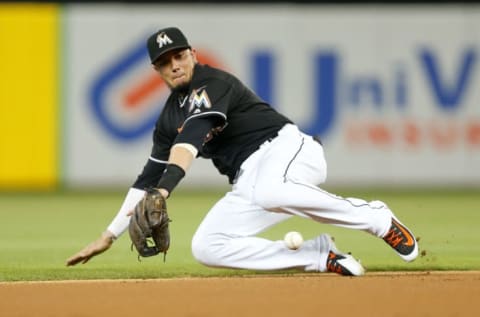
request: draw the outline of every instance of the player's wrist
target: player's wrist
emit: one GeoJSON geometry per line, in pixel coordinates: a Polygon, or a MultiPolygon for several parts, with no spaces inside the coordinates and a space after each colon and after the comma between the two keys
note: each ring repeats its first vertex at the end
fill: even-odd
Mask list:
{"type": "Polygon", "coordinates": [[[167,195],[165,198],[169,197],[168,196],[183,178],[186,174],[184,169],[179,166],[175,164],[168,164],[165,170],[163,175],[157,185],[156,188],[165,190],[167,195]]]}
{"type": "Polygon", "coordinates": [[[101,234],[101,238],[105,241],[111,244],[118,238],[113,234],[113,233],[108,230],[106,230],[101,234]]]}
{"type": "Polygon", "coordinates": [[[168,198],[169,194],[170,194],[169,191],[163,188],[156,188],[159,193],[165,198],[168,198]]]}

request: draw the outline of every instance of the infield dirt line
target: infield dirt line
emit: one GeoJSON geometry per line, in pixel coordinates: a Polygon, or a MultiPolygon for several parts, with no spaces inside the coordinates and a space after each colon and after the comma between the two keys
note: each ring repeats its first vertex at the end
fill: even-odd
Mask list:
{"type": "Polygon", "coordinates": [[[204,279],[214,280],[237,279],[237,278],[246,279],[262,279],[285,278],[307,278],[311,277],[318,278],[329,278],[334,277],[343,278],[366,279],[370,277],[388,277],[417,276],[438,276],[447,275],[451,276],[456,275],[474,276],[477,275],[480,279],[480,270],[471,270],[467,271],[400,271],[368,272],[364,276],[358,277],[344,277],[333,274],[317,273],[303,273],[269,274],[249,275],[221,276],[187,277],[155,278],[137,279],[92,279],[78,280],[74,279],[70,280],[56,280],[34,281],[0,281],[0,286],[7,284],[48,284],[81,283],[127,283],[150,282],[179,281],[183,281],[206,280],[204,279]]]}

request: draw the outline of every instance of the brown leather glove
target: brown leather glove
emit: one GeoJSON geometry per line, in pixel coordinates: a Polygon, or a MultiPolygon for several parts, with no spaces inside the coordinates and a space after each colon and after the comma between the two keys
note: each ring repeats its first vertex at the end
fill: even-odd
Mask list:
{"type": "Polygon", "coordinates": [[[168,216],[166,203],[165,199],[159,191],[154,188],[146,189],[145,196],[136,206],[131,217],[129,225],[129,233],[132,244],[136,249],[141,257],[146,257],[153,256],[163,252],[165,257],[170,245],[170,241],[169,222],[171,221],[168,216]]]}

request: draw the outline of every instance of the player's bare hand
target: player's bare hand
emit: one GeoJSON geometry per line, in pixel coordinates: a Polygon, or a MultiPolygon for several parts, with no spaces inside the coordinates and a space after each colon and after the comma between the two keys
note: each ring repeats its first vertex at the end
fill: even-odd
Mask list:
{"type": "Polygon", "coordinates": [[[107,231],[102,233],[101,237],[96,240],[88,245],[83,249],[68,259],[67,258],[66,266],[72,266],[77,264],[81,262],[83,264],[87,263],[91,258],[105,251],[110,248],[114,241],[114,237],[112,233],[107,231]]]}

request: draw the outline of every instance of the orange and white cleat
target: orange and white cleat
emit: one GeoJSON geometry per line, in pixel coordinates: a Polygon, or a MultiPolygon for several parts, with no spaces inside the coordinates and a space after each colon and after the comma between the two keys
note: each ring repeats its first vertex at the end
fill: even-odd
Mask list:
{"type": "Polygon", "coordinates": [[[392,221],[390,229],[387,233],[383,238],[384,241],[393,248],[402,259],[408,262],[413,261],[418,255],[418,244],[412,232],[397,219],[394,217],[392,217],[392,221]]]}
{"type": "Polygon", "coordinates": [[[323,236],[328,240],[329,244],[329,251],[326,264],[326,271],[335,273],[346,276],[361,276],[365,274],[365,270],[361,264],[352,255],[343,253],[337,249],[335,244],[330,235],[324,234],[323,236]]]}

